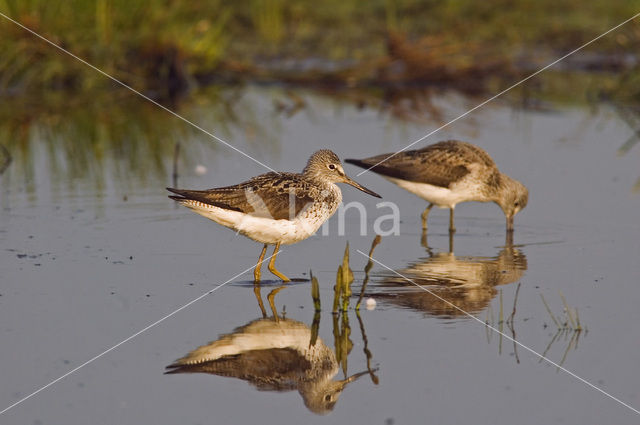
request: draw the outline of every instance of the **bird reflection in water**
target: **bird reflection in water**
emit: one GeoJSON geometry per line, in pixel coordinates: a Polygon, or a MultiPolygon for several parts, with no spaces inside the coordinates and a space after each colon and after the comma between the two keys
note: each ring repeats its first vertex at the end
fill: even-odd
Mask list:
{"type": "Polygon", "coordinates": [[[475,256],[456,256],[453,251],[453,240],[450,234],[449,252],[435,252],[428,246],[425,233],[421,241],[430,256],[411,263],[405,268],[398,270],[396,274],[385,273],[379,286],[384,290],[372,295],[389,303],[444,318],[454,318],[463,316],[467,313],[476,313],[486,308],[497,293],[496,286],[512,283],[519,280],[527,269],[527,260],[525,255],[513,245],[511,236],[507,235],[505,246],[493,257],[475,256]],[[440,297],[435,296],[428,292],[415,287],[415,284],[422,286],[440,297]]]}
{"type": "MultiPolygon", "coordinates": [[[[191,373],[204,373],[241,379],[247,381],[260,391],[275,391],[282,392],[296,390],[300,393],[307,408],[315,414],[327,414],[333,409],[345,386],[370,371],[358,373],[341,380],[332,379],[339,371],[339,365],[334,352],[318,337],[319,311],[314,319],[312,328],[301,322],[283,317],[278,317],[273,300],[275,294],[285,287],[279,287],[270,292],[268,299],[274,317],[257,319],[237,328],[231,333],[223,335],[218,339],[195,349],[167,367],[166,374],[191,373]]],[[[255,294],[261,300],[259,286],[255,294]]],[[[259,301],[263,313],[263,304],[259,301]]]]}

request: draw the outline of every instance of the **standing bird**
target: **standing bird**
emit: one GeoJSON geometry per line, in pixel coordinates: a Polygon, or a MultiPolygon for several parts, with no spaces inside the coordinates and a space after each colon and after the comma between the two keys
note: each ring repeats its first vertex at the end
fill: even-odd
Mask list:
{"type": "Polygon", "coordinates": [[[342,193],[336,183],[346,183],[372,196],[381,196],[358,184],[347,176],[337,155],[329,150],[319,150],[312,155],[302,173],[272,172],[260,175],[237,185],[206,190],[187,190],[171,188],[166,189],[178,195],[169,197],[199,214],[250,238],[264,245],[254,272],[255,283],[260,281],[262,263],[269,244],[276,244],[268,268],[273,274],[284,281],[291,281],[275,268],[275,260],[281,244],[292,244],[303,240],[314,234],[321,225],[334,214],[342,200],[342,193]]]}
{"type": "Polygon", "coordinates": [[[513,232],[513,217],[528,204],[528,190],[523,184],[500,172],[491,157],[482,149],[472,144],[454,140],[449,140],[436,143],[418,150],[405,151],[395,154],[385,154],[363,159],[348,159],[344,161],[377,173],[406,190],[426,200],[430,203],[422,214],[422,226],[426,231],[428,214],[433,206],[450,209],[450,222],[449,229],[451,233],[455,232],[454,219],[454,209],[457,203],[470,201],[487,202],[493,201],[500,206],[506,217],[506,232],[513,232]]]}

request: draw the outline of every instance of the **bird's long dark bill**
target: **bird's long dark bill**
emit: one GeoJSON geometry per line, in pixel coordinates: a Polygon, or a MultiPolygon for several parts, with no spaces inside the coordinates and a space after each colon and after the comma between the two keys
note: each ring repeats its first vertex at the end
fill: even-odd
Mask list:
{"type": "Polygon", "coordinates": [[[345,175],[346,181],[344,182],[370,195],[380,198],[382,198],[380,195],[370,190],[359,184],[350,178],[346,176],[345,175]]]}
{"type": "Polygon", "coordinates": [[[360,377],[371,373],[368,371],[363,371],[358,373],[357,373],[339,382],[342,382],[344,386],[345,385],[349,383],[353,382],[360,378],[360,377]]]}

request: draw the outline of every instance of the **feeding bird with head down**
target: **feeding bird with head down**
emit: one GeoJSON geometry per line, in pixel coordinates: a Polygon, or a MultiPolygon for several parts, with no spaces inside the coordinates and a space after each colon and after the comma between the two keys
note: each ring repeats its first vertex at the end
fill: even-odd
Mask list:
{"type": "Polygon", "coordinates": [[[385,154],[363,159],[348,159],[344,161],[372,171],[430,203],[422,214],[422,226],[426,231],[428,214],[433,206],[450,209],[449,229],[451,233],[455,232],[454,217],[454,209],[458,203],[471,201],[484,202],[495,202],[502,210],[506,218],[506,232],[513,232],[513,217],[528,204],[528,189],[520,182],[500,172],[489,154],[482,149],[472,144],[454,140],[449,140],[436,143],[421,149],[404,151],[393,154],[385,154]]]}

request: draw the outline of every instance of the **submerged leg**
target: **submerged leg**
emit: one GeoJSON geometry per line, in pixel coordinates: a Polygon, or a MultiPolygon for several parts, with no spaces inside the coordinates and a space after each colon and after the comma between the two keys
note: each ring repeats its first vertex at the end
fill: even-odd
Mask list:
{"type": "Polygon", "coordinates": [[[261,272],[261,268],[267,248],[267,244],[264,244],[264,245],[257,263],[256,267],[254,271],[254,280],[255,284],[260,282],[261,272]]]}
{"type": "Polygon", "coordinates": [[[422,214],[421,216],[422,218],[422,226],[423,230],[426,230],[427,228],[427,219],[430,211],[433,206],[433,205],[431,202],[426,208],[422,214]]]}
{"type": "MultiPolygon", "coordinates": [[[[433,252],[431,247],[428,244],[427,231],[428,230],[424,228],[422,229],[421,242],[421,246],[423,246],[426,250],[430,257],[433,256],[433,252]]],[[[449,235],[452,236],[452,234],[449,235]]]]}
{"type": "Polygon", "coordinates": [[[423,228],[422,230],[421,241],[421,245],[429,251],[430,249],[429,245],[428,247],[427,234],[427,229],[423,228]]]}
{"type": "Polygon", "coordinates": [[[449,232],[451,233],[455,233],[456,231],[456,229],[454,223],[454,207],[451,207],[450,210],[450,219],[449,232]]]}
{"type": "Polygon", "coordinates": [[[268,265],[268,267],[269,271],[285,282],[289,282],[291,280],[290,279],[278,271],[275,267],[275,261],[279,250],[280,244],[280,242],[278,242],[275,247],[274,252],[268,265]]]}

